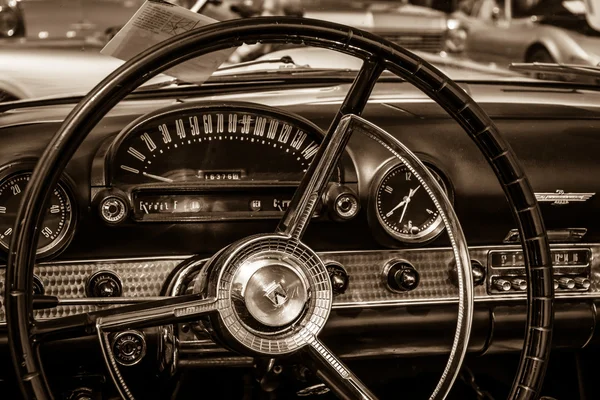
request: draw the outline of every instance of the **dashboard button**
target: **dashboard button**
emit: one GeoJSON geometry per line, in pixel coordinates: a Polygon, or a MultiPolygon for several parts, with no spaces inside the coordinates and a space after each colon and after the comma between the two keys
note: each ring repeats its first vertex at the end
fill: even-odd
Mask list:
{"type": "Polygon", "coordinates": [[[559,287],[562,289],[566,289],[571,290],[569,289],[574,289],[576,284],[574,279],[567,277],[562,277],[558,279],[558,281],[559,287]]]}
{"type": "Polygon", "coordinates": [[[589,289],[591,285],[591,281],[588,278],[584,277],[577,277],[574,279],[576,287],[580,289],[585,289],[585,290],[589,289]]]}
{"type": "Polygon", "coordinates": [[[493,283],[496,289],[500,291],[505,292],[510,290],[512,286],[511,282],[508,281],[504,279],[495,279],[493,283]]]}
{"type": "Polygon", "coordinates": [[[523,291],[527,290],[527,282],[525,279],[517,278],[516,278],[511,280],[511,287],[515,290],[519,291],[523,291]]]}

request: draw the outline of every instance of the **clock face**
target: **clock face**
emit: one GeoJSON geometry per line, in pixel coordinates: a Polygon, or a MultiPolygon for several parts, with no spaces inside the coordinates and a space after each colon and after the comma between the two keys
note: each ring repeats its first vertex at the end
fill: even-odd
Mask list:
{"type": "MultiPolygon", "coordinates": [[[[438,235],[443,228],[442,219],[429,194],[429,188],[423,185],[404,164],[398,164],[387,171],[380,180],[376,193],[376,212],[380,222],[388,234],[401,241],[412,242],[423,242],[431,239],[438,235]]],[[[430,170],[443,189],[447,192],[445,184],[438,174],[430,170]]]]}

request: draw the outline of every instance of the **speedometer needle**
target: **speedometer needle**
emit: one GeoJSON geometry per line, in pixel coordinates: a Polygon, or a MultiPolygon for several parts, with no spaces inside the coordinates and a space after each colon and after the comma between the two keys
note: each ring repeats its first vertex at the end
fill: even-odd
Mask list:
{"type": "Polygon", "coordinates": [[[147,172],[142,172],[142,175],[160,181],[170,183],[174,182],[173,181],[173,179],[167,178],[160,176],[152,174],[146,173],[147,172]]]}

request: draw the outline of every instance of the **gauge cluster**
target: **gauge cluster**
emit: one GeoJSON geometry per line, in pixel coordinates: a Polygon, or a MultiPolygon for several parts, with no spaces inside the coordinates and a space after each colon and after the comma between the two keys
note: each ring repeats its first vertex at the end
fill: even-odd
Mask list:
{"type": "MultiPolygon", "coordinates": [[[[37,252],[39,259],[58,256],[73,239],[78,219],[86,221],[79,228],[84,236],[94,232],[124,244],[136,239],[160,237],[170,243],[182,241],[190,229],[213,229],[202,225],[209,222],[266,221],[256,229],[267,229],[284,215],[299,183],[318,150],[324,134],[320,128],[298,115],[251,103],[218,103],[205,102],[179,104],[144,115],[131,122],[117,133],[98,142],[91,166],[90,184],[82,180],[80,171],[69,171],[77,177],[77,184],[65,174],[51,194],[45,219],[41,227],[37,252]]],[[[327,227],[325,238],[342,229],[356,237],[356,243],[366,242],[391,247],[428,243],[438,237],[445,227],[425,187],[399,160],[382,160],[369,182],[358,183],[358,161],[345,154],[315,212],[315,219],[340,225],[327,227]]],[[[36,159],[24,159],[0,167],[0,250],[7,254],[18,209],[36,159]]],[[[430,164],[431,173],[451,199],[452,189],[444,174],[430,164]]],[[[218,230],[233,229],[241,235],[251,225],[220,225],[218,230]]],[[[367,156],[381,157],[380,153],[367,156]]]]}

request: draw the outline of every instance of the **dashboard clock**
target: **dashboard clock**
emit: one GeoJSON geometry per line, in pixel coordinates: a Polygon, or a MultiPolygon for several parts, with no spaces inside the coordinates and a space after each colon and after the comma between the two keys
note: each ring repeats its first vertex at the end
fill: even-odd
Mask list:
{"type": "MultiPolygon", "coordinates": [[[[430,196],[429,190],[410,170],[406,165],[396,162],[385,165],[379,177],[375,179],[376,185],[374,193],[374,211],[381,226],[387,234],[400,241],[408,243],[423,243],[436,237],[444,228],[442,219],[430,196]]],[[[449,195],[446,183],[433,168],[428,168],[447,195],[449,195]]]]}

